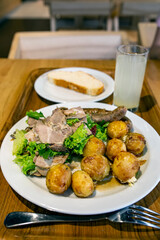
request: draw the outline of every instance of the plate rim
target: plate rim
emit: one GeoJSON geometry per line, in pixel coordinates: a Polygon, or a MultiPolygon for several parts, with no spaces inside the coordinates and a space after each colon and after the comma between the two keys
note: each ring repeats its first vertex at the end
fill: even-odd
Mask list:
{"type": "MultiPolygon", "coordinates": [[[[41,207],[49,210],[67,214],[82,215],[99,214],[114,211],[127,206],[139,200],[144,197],[150,192],[152,191],[154,187],[158,184],[159,180],[158,176],[154,177],[155,182],[151,185],[149,189],[145,189],[144,193],[143,191],[142,191],[135,200],[134,196],[135,192],[131,190],[134,188],[128,188],[127,192],[133,197],[133,199],[129,201],[120,203],[119,204],[117,209],[117,206],[113,206],[110,210],[105,207],[101,207],[101,204],[104,204],[104,200],[107,196],[103,196],[98,198],[87,198],[83,199],[75,198],[69,198],[69,202],[65,196],[65,199],[66,203],[70,202],[71,200],[73,207],[74,208],[66,206],[62,208],[59,205],[53,206],[46,205],[46,203],[43,197],[43,201],[39,203],[35,199],[33,200],[31,196],[26,196],[26,193],[22,192],[21,193],[22,189],[18,189],[14,186],[13,185],[12,179],[9,178],[6,173],[6,169],[4,164],[4,160],[2,160],[2,154],[3,154],[4,149],[4,145],[6,140],[13,128],[15,128],[16,124],[19,124],[20,121],[24,121],[27,117],[24,117],[15,124],[9,131],[6,135],[1,145],[0,158],[2,161],[1,164],[1,168],[4,176],[7,181],[12,188],[21,196],[31,202],[41,207]],[[95,205],[97,208],[97,201],[94,199],[98,200],[98,204],[100,204],[100,208],[96,209],[92,209],[90,211],[89,206],[93,207],[95,205]],[[78,205],[79,209],[75,209],[77,205],[78,205]],[[82,205],[82,206],[78,204],[81,203],[82,205]],[[82,204],[84,204],[85,201],[85,206],[82,204]],[[88,208],[86,211],[86,207],[88,208]]],[[[51,105],[44,108],[42,108],[36,111],[45,111],[45,109],[53,109],[60,106],[65,106],[69,107],[77,105],[92,105],[92,107],[96,107],[93,105],[97,105],[97,107],[106,107],[106,109],[110,110],[116,108],[112,105],[110,105],[102,103],[89,103],[83,102],[77,103],[64,103],[51,105]]],[[[143,119],[133,113],[127,112],[127,117],[133,116],[141,121],[147,125],[153,131],[154,135],[155,136],[159,138],[159,144],[160,142],[160,138],[158,134],[149,123],[148,123],[143,119]]],[[[18,178],[17,180],[22,178],[28,178],[20,171],[19,167],[18,174],[18,178]]],[[[63,195],[62,197],[60,196],[51,195],[49,196],[54,196],[54,201],[58,200],[63,199],[63,195]]],[[[137,180],[141,184],[145,182],[144,177],[137,180]]],[[[121,198],[123,194],[122,192],[118,193],[119,197],[121,198]]],[[[37,192],[37,186],[35,187],[34,185],[33,190],[34,188],[37,192]]],[[[115,198],[114,198],[112,203],[115,204],[115,198]]],[[[109,196],[110,201],[112,197],[109,196]]],[[[14,165],[18,166],[16,168],[20,166],[14,165]]],[[[158,171],[158,169],[155,170],[158,171]]]]}
{"type": "MultiPolygon", "coordinates": [[[[105,91],[99,95],[95,96],[89,96],[91,97],[90,99],[86,99],[85,101],[91,102],[95,102],[103,100],[107,98],[113,93],[114,89],[114,80],[111,76],[104,72],[96,69],[84,67],[65,67],[63,68],[58,68],[50,70],[42,74],[35,80],[34,84],[34,88],[37,94],[41,97],[49,101],[57,103],[64,103],[72,101],[70,100],[64,100],[61,98],[46,96],[46,91],[45,93],[41,86],[40,88],[41,81],[45,81],[48,79],[43,79],[44,76],[48,73],[52,71],[56,71],[61,70],[63,71],[68,70],[81,70],[91,74],[90,71],[94,71],[94,72],[102,75],[102,74],[107,77],[107,79],[106,83],[110,82],[110,89],[109,93],[105,94],[105,91]]],[[[74,102],[83,102],[85,100],[78,100],[74,100],[74,102]]],[[[84,95],[87,98],[88,95],[84,94],[84,95]]],[[[68,90],[70,91],[72,90],[66,89],[64,90],[68,90]]]]}

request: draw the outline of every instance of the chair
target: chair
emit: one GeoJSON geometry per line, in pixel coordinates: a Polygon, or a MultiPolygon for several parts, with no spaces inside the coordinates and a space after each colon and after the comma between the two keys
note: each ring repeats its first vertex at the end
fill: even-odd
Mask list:
{"type": "Polygon", "coordinates": [[[126,33],[122,31],[122,32],[90,31],[60,31],[58,32],[40,32],[20,33],[16,33],[14,37],[12,42],[11,47],[8,58],[13,59],[13,58],[30,59],[76,59],[114,59],[116,54],[116,50],[119,45],[128,42],[126,33]]]}
{"type": "Polygon", "coordinates": [[[50,12],[50,16],[51,22],[50,20],[51,30],[54,31],[56,30],[56,20],[57,16],[67,17],[70,16],[74,17],[75,19],[80,18],[84,16],[101,16],[108,17],[108,21],[106,23],[106,27],[108,30],[112,30],[110,29],[111,21],[110,16],[110,12],[113,6],[111,0],[63,0],[44,0],[44,3],[49,6],[50,12]]]}
{"type": "Polygon", "coordinates": [[[122,4],[121,15],[126,16],[144,16],[148,18],[153,17],[153,16],[157,17],[157,16],[160,12],[160,1],[154,0],[138,0],[134,1],[130,0],[122,0],[122,4]]]}
{"type": "Polygon", "coordinates": [[[160,13],[160,1],[158,0],[135,0],[137,1],[131,0],[112,0],[113,4],[113,8],[111,13],[112,19],[113,17],[113,22],[115,26],[115,29],[118,30],[119,24],[119,17],[132,17],[133,20],[132,25],[131,27],[136,28],[139,21],[144,22],[150,21],[152,19],[156,19],[157,17],[160,13]]]}

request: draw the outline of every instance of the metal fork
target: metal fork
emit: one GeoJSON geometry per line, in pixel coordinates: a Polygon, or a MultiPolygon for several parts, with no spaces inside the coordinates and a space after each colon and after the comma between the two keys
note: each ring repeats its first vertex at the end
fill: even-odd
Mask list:
{"type": "Polygon", "coordinates": [[[93,215],[87,215],[83,216],[79,215],[54,214],[45,214],[26,212],[13,212],[8,214],[5,219],[4,223],[7,228],[17,227],[22,226],[34,224],[45,223],[52,223],[61,222],[65,223],[72,222],[78,222],[97,221],[106,219],[112,222],[123,223],[129,223],[142,225],[154,228],[160,229],[160,214],[144,207],[136,205],[135,206],[134,204],[130,206],[122,209],[115,212],[103,214],[93,215]]]}

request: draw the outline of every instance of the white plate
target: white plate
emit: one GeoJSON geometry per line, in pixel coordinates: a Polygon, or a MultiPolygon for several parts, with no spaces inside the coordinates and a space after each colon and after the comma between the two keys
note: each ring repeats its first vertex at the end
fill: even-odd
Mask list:
{"type": "Polygon", "coordinates": [[[96,96],[92,96],[85,94],[79,93],[75,91],[61,87],[55,85],[48,81],[47,77],[48,73],[48,72],[45,73],[38,77],[34,85],[35,91],[42,97],[47,100],[54,102],[60,103],[69,102],[74,101],[72,102],[87,101],[99,101],[106,98],[112,94],[114,89],[114,82],[112,78],[108,75],[103,72],[97,70],[86,68],[74,67],[72,67],[68,68],[64,68],[52,70],[53,71],[59,71],[57,70],[66,71],[83,71],[92,75],[104,83],[104,92],[96,96]]]}
{"type": "MultiPolygon", "coordinates": [[[[13,161],[14,157],[12,155],[12,147],[13,141],[11,141],[10,135],[17,129],[24,129],[26,125],[26,117],[21,120],[13,126],[4,139],[1,148],[0,158],[1,160],[1,168],[6,179],[12,188],[21,196],[33,203],[49,210],[55,211],[63,213],[84,215],[101,213],[114,211],[127,206],[141,199],[145,196],[156,186],[159,181],[160,174],[160,166],[159,162],[160,150],[160,138],[156,131],[145,121],[136,115],[130,112],[127,112],[127,116],[133,121],[135,131],[142,133],[145,137],[147,142],[147,150],[143,159],[147,159],[147,161],[142,167],[141,165],[142,174],[136,183],[131,187],[124,185],[120,185],[100,191],[96,190],[94,196],[87,198],[77,198],[70,189],[63,195],[59,196],[49,193],[45,184],[45,178],[32,177],[28,177],[23,174],[18,166],[13,161]]],[[[50,115],[53,109],[57,107],[66,107],[70,108],[75,106],[104,108],[108,110],[113,110],[114,106],[100,103],[91,103],[81,102],[79,103],[72,103],[60,104],[49,106],[40,110],[46,116],[50,115]]]]}

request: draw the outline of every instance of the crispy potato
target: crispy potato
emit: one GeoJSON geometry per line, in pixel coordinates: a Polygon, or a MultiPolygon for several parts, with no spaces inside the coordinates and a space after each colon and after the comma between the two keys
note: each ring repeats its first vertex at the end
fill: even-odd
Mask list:
{"type": "Polygon", "coordinates": [[[92,179],[95,180],[99,181],[104,179],[109,173],[110,169],[110,165],[108,159],[105,157],[99,154],[92,154],[92,155],[84,157],[81,162],[81,169],[89,174],[92,179]]]}
{"type": "Polygon", "coordinates": [[[105,151],[105,145],[102,140],[99,139],[95,137],[93,137],[89,139],[83,150],[83,156],[86,156],[91,155],[95,153],[95,154],[99,154],[104,155],[105,151]]]}
{"type": "Polygon", "coordinates": [[[119,152],[126,151],[126,147],[125,143],[121,140],[116,138],[112,138],[114,139],[109,140],[107,144],[106,150],[106,154],[108,158],[112,161],[113,161],[116,156],[119,152]]]}
{"type": "Polygon", "coordinates": [[[72,176],[72,188],[76,196],[81,197],[87,197],[91,195],[94,191],[94,185],[93,181],[89,175],[86,172],[79,170],[75,172],[74,172],[72,176]]]}
{"type": "Polygon", "coordinates": [[[125,122],[121,121],[114,121],[110,123],[109,124],[107,130],[108,136],[111,138],[120,138],[126,135],[128,131],[128,128],[125,122]]]}
{"type": "Polygon", "coordinates": [[[46,177],[46,183],[47,187],[51,193],[60,194],[64,193],[69,187],[71,183],[71,177],[72,175],[71,170],[68,165],[62,164],[56,164],[58,165],[53,165],[49,170],[46,177]]]}
{"type": "Polygon", "coordinates": [[[142,134],[136,133],[129,133],[128,135],[127,133],[126,142],[125,140],[126,146],[128,151],[138,156],[142,153],[145,147],[146,142],[144,136],[142,134]]]}
{"type": "Polygon", "coordinates": [[[140,166],[138,159],[132,153],[126,152],[122,152],[118,153],[114,160],[112,167],[113,173],[117,179],[118,178],[122,183],[124,183],[128,182],[131,178],[135,177],[135,175],[138,171],[140,166]]]}

